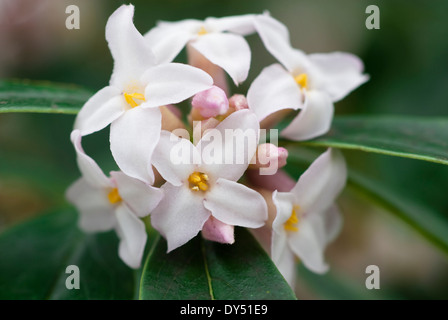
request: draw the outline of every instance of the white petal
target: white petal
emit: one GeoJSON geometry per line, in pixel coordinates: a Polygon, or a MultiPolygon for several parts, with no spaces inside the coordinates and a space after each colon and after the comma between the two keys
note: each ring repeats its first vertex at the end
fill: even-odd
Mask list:
{"type": "Polygon", "coordinates": [[[343,222],[342,214],[340,213],[339,209],[336,204],[334,204],[327,210],[325,212],[323,216],[324,225],[327,241],[329,243],[333,241],[338,235],[340,232],[342,228],[343,222]]]}
{"type": "Polygon", "coordinates": [[[313,227],[311,223],[304,218],[300,223],[298,231],[290,233],[288,241],[289,245],[292,250],[304,264],[307,268],[316,273],[324,273],[328,270],[328,266],[325,261],[324,256],[324,248],[322,244],[325,240],[319,238],[318,233],[313,227]]]}
{"type": "Polygon", "coordinates": [[[111,172],[111,177],[115,180],[119,195],[130,209],[139,217],[145,217],[158,205],[163,196],[163,192],[159,189],[151,186],[139,180],[130,177],[121,172],[111,172]]]}
{"type": "Polygon", "coordinates": [[[267,218],[267,206],[263,197],[256,191],[236,182],[220,178],[216,182],[206,193],[204,203],[204,207],[211,211],[212,215],[217,219],[229,225],[241,226],[251,228],[258,228],[264,225],[267,218]]]}
{"type": "Polygon", "coordinates": [[[251,53],[249,45],[243,37],[238,35],[225,33],[210,33],[199,37],[196,41],[192,42],[191,45],[212,63],[219,66],[227,72],[236,85],[246,80],[250,66],[251,58],[251,53]]]}
{"type": "Polygon", "coordinates": [[[80,178],[69,187],[66,193],[66,196],[69,202],[73,204],[78,210],[80,215],[79,217],[78,224],[81,229],[86,232],[95,232],[111,230],[115,226],[116,222],[115,216],[113,213],[114,208],[113,207],[108,200],[106,191],[105,190],[92,187],[84,178],[80,178]]]}
{"type": "Polygon", "coordinates": [[[156,61],[153,53],[143,37],[133,24],[134,5],[122,5],[109,17],[106,27],[106,39],[108,42],[110,50],[114,60],[114,67],[111,79],[110,84],[119,88],[123,88],[130,83],[138,80],[145,70],[154,65],[156,61]]]}
{"type": "Polygon", "coordinates": [[[82,135],[87,135],[100,130],[104,128],[122,115],[126,106],[120,90],[114,87],[109,86],[100,90],[89,99],[84,105],[76,117],[74,128],[80,130],[82,135]]]}
{"type": "Polygon", "coordinates": [[[273,202],[276,207],[276,215],[272,225],[273,229],[278,235],[285,234],[284,224],[291,216],[294,204],[294,195],[288,192],[279,192],[275,190],[272,195],[273,202]]]}
{"type": "Polygon", "coordinates": [[[281,131],[281,136],[295,141],[306,140],[314,138],[324,134],[330,129],[334,111],[334,106],[329,96],[324,92],[312,90],[306,93],[305,102],[302,109],[289,125],[281,131]]]}
{"type": "Polygon", "coordinates": [[[117,232],[120,238],[119,251],[119,256],[129,267],[136,269],[140,267],[141,261],[146,243],[147,239],[147,235],[144,223],[137,217],[133,213],[126,205],[123,204],[116,207],[115,213],[117,220],[117,232]]]}
{"type": "Polygon", "coordinates": [[[152,185],[154,177],[150,163],[150,159],[159,139],[161,127],[161,114],[159,109],[150,108],[146,109],[141,106],[139,106],[127,111],[111,125],[110,136],[110,145],[112,154],[121,171],[130,176],[141,180],[152,185]]]}
{"type": "Polygon", "coordinates": [[[318,74],[318,78],[316,80],[316,89],[325,91],[331,98],[333,102],[340,100],[356,88],[367,81],[369,78],[367,75],[363,74],[364,68],[363,62],[356,56],[352,54],[340,52],[332,52],[334,53],[322,54],[310,54],[309,58],[318,74]]]}
{"type": "Polygon", "coordinates": [[[151,213],[151,222],[154,228],[160,232],[167,241],[168,245],[168,252],[169,252],[181,246],[196,236],[210,216],[210,212],[204,208],[202,196],[184,186],[174,186],[169,183],[165,183],[162,188],[165,195],[157,208],[151,213]]]}
{"type": "Polygon", "coordinates": [[[213,79],[205,72],[197,68],[188,65],[177,63],[169,63],[156,66],[147,70],[142,77],[142,81],[148,84],[145,90],[146,101],[143,107],[157,107],[171,104],[175,104],[187,99],[197,93],[211,88],[213,84],[213,79]]]}
{"type": "Polygon", "coordinates": [[[295,255],[286,243],[282,247],[278,246],[279,252],[275,260],[273,260],[274,263],[291,288],[294,288],[295,284],[297,270],[296,272],[296,259],[295,255]]]}
{"type": "Polygon", "coordinates": [[[247,97],[249,108],[254,111],[260,121],[269,115],[277,111],[284,109],[292,109],[297,110],[302,107],[302,96],[301,91],[291,74],[284,69],[280,64],[274,64],[263,69],[259,76],[253,81],[248,91],[247,97]]]}
{"type": "Polygon", "coordinates": [[[253,20],[254,16],[253,14],[247,14],[245,15],[238,15],[219,18],[209,17],[204,22],[207,27],[213,32],[219,32],[226,31],[234,33],[245,36],[251,34],[255,31],[254,24],[253,20]]]}
{"type": "Polygon", "coordinates": [[[200,163],[200,155],[195,146],[187,139],[180,138],[173,133],[163,130],[161,133],[159,142],[154,152],[152,159],[152,163],[157,170],[164,179],[174,185],[179,186],[185,183],[190,174],[194,172],[196,165],[200,163]]]}
{"type": "Polygon", "coordinates": [[[291,46],[290,41],[289,32],[286,26],[277,20],[268,15],[257,15],[254,20],[255,27],[266,48],[284,67],[290,71],[293,71],[298,65],[297,56],[291,46]]]}
{"type": "Polygon", "coordinates": [[[195,37],[192,27],[201,23],[198,21],[193,20],[180,24],[174,24],[168,23],[162,24],[151,29],[144,37],[148,44],[152,48],[157,60],[157,64],[167,63],[172,62],[185,46],[189,40],[195,37]]]}
{"type": "Polygon", "coordinates": [[[113,185],[108,177],[107,178],[101,169],[98,165],[92,158],[85,154],[81,144],[81,140],[82,138],[80,130],[74,130],[71,134],[71,140],[74,146],[76,153],[78,166],[84,179],[95,188],[102,189],[107,189],[113,187],[113,185]]]}
{"type": "Polygon", "coordinates": [[[321,214],[332,206],[336,198],[343,189],[345,185],[347,176],[347,171],[344,157],[340,151],[336,149],[329,149],[318,157],[302,175],[296,185],[291,191],[294,195],[297,203],[306,215],[321,214]]]}
{"type": "Polygon", "coordinates": [[[202,167],[207,174],[209,174],[210,178],[215,180],[219,177],[233,181],[237,181],[244,173],[257,149],[259,138],[259,123],[254,113],[251,110],[245,109],[233,113],[221,122],[217,127],[206,132],[197,145],[197,149],[200,150],[202,157],[202,167]]]}

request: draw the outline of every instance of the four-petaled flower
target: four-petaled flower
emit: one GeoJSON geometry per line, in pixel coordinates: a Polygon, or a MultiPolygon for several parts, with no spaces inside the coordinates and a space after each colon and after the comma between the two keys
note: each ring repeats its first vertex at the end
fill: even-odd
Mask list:
{"type": "Polygon", "coordinates": [[[83,176],[72,184],[67,191],[67,199],[78,208],[80,214],[79,223],[81,229],[87,232],[105,231],[115,229],[120,238],[119,251],[120,258],[129,266],[133,268],[139,268],[147,239],[147,235],[144,222],[138,218],[147,216],[159,203],[163,195],[162,191],[139,180],[130,177],[121,172],[110,172],[110,178],[106,176],[94,160],[84,153],[81,143],[81,134],[80,130],[74,130],[70,135],[76,151],[78,166],[83,176]]]}
{"type": "Polygon", "coordinates": [[[156,64],[156,59],[151,49],[133,23],[134,6],[130,5],[123,5],[112,14],[107,23],[106,30],[106,36],[114,61],[114,67],[109,86],[102,89],[89,99],[78,114],[75,124],[75,129],[79,129],[83,136],[98,131],[111,124],[110,133],[110,146],[113,157],[121,170],[128,175],[146,182],[152,183],[154,178],[150,165],[151,155],[158,141],[161,129],[161,114],[158,107],[170,104],[178,103],[212,86],[213,80],[208,74],[201,70],[185,64],[173,63],[156,64]]]}
{"type": "Polygon", "coordinates": [[[248,100],[249,106],[257,115],[260,121],[278,110],[287,109],[302,110],[281,133],[283,137],[295,140],[304,140],[314,138],[325,133],[329,130],[333,116],[334,110],[333,102],[340,100],[357,87],[368,80],[368,76],[363,73],[363,63],[359,58],[349,53],[337,52],[322,54],[313,54],[307,55],[301,51],[291,47],[288,31],[284,25],[267,15],[259,15],[254,18],[255,27],[267,49],[281,64],[273,64],[263,69],[259,76],[255,79],[248,91],[248,100]]]}
{"type": "Polygon", "coordinates": [[[258,142],[259,124],[254,114],[248,110],[242,110],[233,113],[224,120],[214,129],[207,131],[195,147],[188,139],[182,139],[167,131],[162,132],[159,144],[156,149],[153,158],[153,164],[167,182],[161,188],[164,192],[164,197],[158,206],[151,214],[151,223],[168,241],[168,252],[182,245],[194,237],[203,227],[205,223],[211,216],[223,223],[232,226],[241,226],[251,228],[258,228],[262,226],[267,218],[267,204],[260,194],[244,185],[236,182],[245,172],[254,153],[258,142]],[[230,154],[235,155],[241,159],[238,164],[227,164],[224,158],[230,154]],[[236,142],[231,135],[226,135],[226,131],[240,130],[236,142]]]}
{"type": "Polygon", "coordinates": [[[254,33],[253,20],[254,15],[242,15],[220,18],[208,18],[203,21],[191,19],[184,20],[176,22],[168,22],[162,21],[145,35],[146,40],[153,50],[159,62],[171,62],[179,53],[187,43],[199,52],[211,62],[225,70],[233,80],[236,85],[243,82],[247,77],[250,66],[251,56],[251,52],[249,46],[243,36],[254,33]]]}
{"type": "Polygon", "coordinates": [[[272,259],[289,283],[293,286],[295,275],[295,256],[299,258],[307,268],[317,273],[327,272],[328,267],[324,259],[324,251],[328,243],[333,240],[340,230],[342,223],[340,213],[334,201],[345,186],[347,172],[344,158],[338,150],[328,149],[324,154],[320,155],[302,175],[294,187],[288,192],[273,192],[273,201],[276,207],[277,213],[272,226],[272,240],[271,251],[272,259]]]}

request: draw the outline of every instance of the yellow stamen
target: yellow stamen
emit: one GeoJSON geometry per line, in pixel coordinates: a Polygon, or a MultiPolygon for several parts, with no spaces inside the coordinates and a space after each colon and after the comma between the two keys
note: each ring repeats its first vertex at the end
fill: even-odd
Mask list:
{"type": "Polygon", "coordinates": [[[119,193],[117,188],[114,188],[109,192],[108,197],[109,201],[111,204],[115,204],[122,201],[122,199],[119,193]]]}
{"type": "Polygon", "coordinates": [[[308,83],[307,74],[303,73],[298,75],[294,78],[295,81],[300,87],[304,89],[308,89],[308,83]]]}
{"type": "Polygon", "coordinates": [[[126,102],[133,108],[134,108],[141,104],[141,102],[136,102],[135,99],[143,101],[145,101],[145,97],[143,94],[139,93],[135,93],[129,94],[125,92],[124,95],[126,102]]]}
{"type": "Polygon", "coordinates": [[[189,176],[188,181],[190,185],[190,189],[194,191],[199,191],[199,190],[203,191],[207,191],[209,188],[209,186],[207,182],[209,179],[208,175],[205,174],[200,172],[194,172],[189,176]]]}
{"type": "Polygon", "coordinates": [[[298,227],[297,225],[299,221],[298,216],[297,218],[297,213],[300,209],[300,207],[298,206],[294,206],[292,210],[291,216],[289,218],[285,223],[284,225],[284,229],[288,231],[298,232],[298,227]]]}
{"type": "Polygon", "coordinates": [[[198,32],[198,34],[199,36],[204,35],[208,33],[204,27],[202,25],[200,29],[198,32]]]}

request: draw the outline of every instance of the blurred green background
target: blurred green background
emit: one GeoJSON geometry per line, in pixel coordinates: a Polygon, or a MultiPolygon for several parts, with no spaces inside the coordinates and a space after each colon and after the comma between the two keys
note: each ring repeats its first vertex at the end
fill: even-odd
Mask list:
{"type": "MultiPolygon", "coordinates": [[[[289,27],[292,45],[309,53],[317,52],[348,51],[362,57],[371,80],[336,105],[336,114],[394,114],[448,117],[448,2],[444,0],[423,1],[307,0],[223,0],[217,1],[195,0],[138,0],[130,2],[136,6],[135,25],[143,34],[159,20],[201,19],[211,16],[224,16],[267,11],[289,27]],[[369,30],[365,27],[366,7],[375,3],[380,9],[380,30],[369,30]]],[[[448,299],[448,258],[397,219],[378,209],[348,188],[340,200],[345,222],[342,233],[328,249],[327,254],[332,270],[327,276],[315,276],[301,268],[297,289],[299,298],[322,299],[343,298],[448,299]],[[381,272],[381,290],[368,291],[365,287],[365,268],[371,264],[379,265],[381,272]]],[[[78,84],[95,91],[108,84],[113,62],[103,35],[108,16],[125,1],[97,0],[0,0],[0,78],[25,78],[78,84]],[[80,30],[66,30],[65,25],[65,8],[72,3],[78,5],[81,12],[80,30]]],[[[69,137],[75,116],[32,114],[0,114],[0,230],[51,208],[65,204],[64,190],[79,175],[69,137]]],[[[415,202],[431,208],[446,217],[448,213],[448,166],[351,151],[345,153],[350,167],[408,197],[415,202]]],[[[247,37],[252,49],[252,67],[247,81],[233,92],[245,94],[251,82],[264,67],[275,61],[263,47],[257,35],[247,37]]],[[[85,149],[103,165],[106,172],[113,167],[107,147],[108,131],[85,138],[85,149]]]]}

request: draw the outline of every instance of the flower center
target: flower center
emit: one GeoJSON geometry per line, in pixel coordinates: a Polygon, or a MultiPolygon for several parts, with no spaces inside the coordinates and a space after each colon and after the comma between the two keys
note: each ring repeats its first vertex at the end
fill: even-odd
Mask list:
{"type": "Polygon", "coordinates": [[[199,31],[198,30],[198,35],[200,36],[204,35],[208,33],[206,29],[202,26],[201,27],[199,31]]]}
{"type": "Polygon", "coordinates": [[[190,189],[194,191],[207,191],[209,188],[208,182],[209,178],[208,175],[201,172],[194,172],[189,176],[188,180],[190,189]]]}
{"type": "Polygon", "coordinates": [[[111,204],[116,204],[122,201],[122,199],[119,193],[117,188],[113,188],[109,193],[108,195],[108,199],[111,204]]]}
{"type": "Polygon", "coordinates": [[[306,73],[301,73],[303,74],[300,74],[295,77],[294,78],[295,82],[303,89],[308,89],[308,78],[306,73]]]}
{"type": "Polygon", "coordinates": [[[291,215],[284,225],[284,229],[287,231],[291,231],[296,232],[299,230],[298,227],[299,220],[297,216],[297,213],[300,209],[300,207],[296,205],[296,206],[293,207],[291,215]]]}
{"type": "Polygon", "coordinates": [[[143,94],[139,93],[132,93],[130,94],[125,92],[124,95],[126,102],[133,108],[137,107],[138,106],[144,101],[145,101],[145,97],[143,94]]]}

